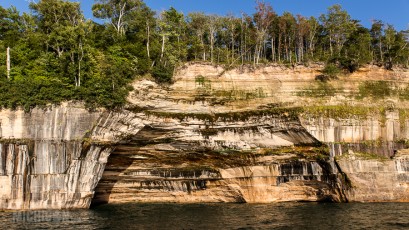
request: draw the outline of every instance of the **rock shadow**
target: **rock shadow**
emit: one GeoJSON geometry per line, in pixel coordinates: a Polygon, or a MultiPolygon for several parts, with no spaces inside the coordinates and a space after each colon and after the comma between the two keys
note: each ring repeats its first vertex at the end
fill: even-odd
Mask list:
{"type": "Polygon", "coordinates": [[[109,203],[112,195],[117,192],[122,193],[114,186],[125,183],[128,180],[132,180],[132,171],[131,166],[136,164],[145,158],[145,152],[140,150],[142,147],[164,141],[162,137],[166,135],[169,131],[158,129],[148,126],[146,126],[141,130],[126,143],[118,145],[109,157],[103,175],[95,189],[95,193],[91,203],[91,208],[97,206],[109,203]]]}

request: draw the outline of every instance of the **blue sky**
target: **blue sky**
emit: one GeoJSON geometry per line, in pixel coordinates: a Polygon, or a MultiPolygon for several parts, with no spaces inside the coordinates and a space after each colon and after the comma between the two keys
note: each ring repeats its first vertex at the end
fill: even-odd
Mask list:
{"type": "MultiPolygon", "coordinates": [[[[270,2],[276,12],[280,14],[285,11],[291,12],[295,15],[300,14],[304,16],[314,16],[318,17],[320,14],[325,13],[328,7],[334,4],[339,4],[355,19],[360,20],[363,25],[367,27],[371,26],[371,20],[376,19],[382,20],[393,25],[399,30],[405,30],[409,28],[409,0],[264,0],[270,2]]],[[[254,12],[255,0],[145,0],[146,4],[153,9],[158,11],[167,9],[171,6],[182,12],[187,13],[193,11],[199,11],[224,15],[228,13],[232,13],[239,16],[241,12],[251,14],[254,12]]],[[[28,11],[28,0],[0,0],[0,6],[7,7],[14,5],[21,11],[28,11]]],[[[91,7],[94,1],[92,0],[80,0],[84,13],[87,18],[92,18],[91,7]]]]}

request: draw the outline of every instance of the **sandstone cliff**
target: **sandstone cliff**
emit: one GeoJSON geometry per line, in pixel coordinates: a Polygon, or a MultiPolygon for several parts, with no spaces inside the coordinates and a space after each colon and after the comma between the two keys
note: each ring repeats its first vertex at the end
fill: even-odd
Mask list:
{"type": "Polygon", "coordinates": [[[362,82],[382,80],[395,83],[394,87],[404,87],[409,78],[409,73],[404,70],[386,71],[376,67],[369,67],[324,85],[316,81],[320,66],[286,68],[282,66],[268,66],[255,69],[248,67],[230,70],[203,64],[187,64],[177,73],[175,83],[167,87],[161,87],[148,80],[134,81],[134,91],[129,95],[127,107],[120,111],[112,112],[101,110],[89,113],[81,104],[68,103],[43,109],[37,108],[29,113],[5,110],[0,112],[0,209],[87,208],[91,203],[122,202],[266,202],[289,201],[408,201],[408,158],[405,150],[409,132],[406,109],[409,105],[402,98],[392,95],[379,99],[357,97],[362,82]]]}

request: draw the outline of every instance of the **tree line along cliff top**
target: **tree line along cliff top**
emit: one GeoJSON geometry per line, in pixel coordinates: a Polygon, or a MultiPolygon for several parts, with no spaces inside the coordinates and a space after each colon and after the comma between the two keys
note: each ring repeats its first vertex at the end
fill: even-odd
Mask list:
{"type": "Polygon", "coordinates": [[[289,65],[321,62],[326,63],[323,73],[333,77],[340,70],[352,72],[367,64],[376,64],[390,70],[396,66],[407,67],[409,63],[408,31],[396,31],[392,25],[378,20],[373,21],[371,28],[365,28],[338,5],[332,6],[318,18],[296,15],[286,12],[281,15],[276,14],[272,6],[265,2],[255,1],[256,12],[252,15],[228,16],[212,15],[195,12],[184,14],[173,8],[159,12],[152,11],[142,0],[96,0],[92,8],[94,16],[102,21],[86,20],[78,3],[65,0],[40,0],[30,3],[31,13],[19,13],[15,7],[5,9],[0,6],[0,64],[0,100],[0,108],[16,108],[21,107],[27,110],[34,107],[69,100],[83,101],[91,108],[99,107],[114,108],[124,105],[128,92],[132,89],[128,84],[137,77],[149,75],[158,83],[170,83],[175,69],[187,61],[202,61],[225,66],[227,68],[248,64],[256,65],[270,63],[279,63],[289,65]],[[11,61],[10,69],[6,66],[7,58],[11,61]]]}

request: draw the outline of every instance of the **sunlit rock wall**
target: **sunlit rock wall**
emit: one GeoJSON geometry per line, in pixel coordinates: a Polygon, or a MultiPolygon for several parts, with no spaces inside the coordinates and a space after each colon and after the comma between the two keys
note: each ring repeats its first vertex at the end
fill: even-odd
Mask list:
{"type": "Polygon", "coordinates": [[[363,118],[358,116],[344,117],[337,117],[335,114],[334,117],[311,117],[306,114],[301,118],[303,125],[308,131],[312,135],[323,143],[328,143],[331,148],[331,153],[333,156],[342,155],[350,151],[355,151],[372,153],[383,156],[392,157],[397,150],[404,148],[403,142],[408,139],[409,131],[406,120],[401,120],[399,116],[399,111],[386,111],[382,116],[369,114],[363,118]]]}
{"type": "Polygon", "coordinates": [[[3,110],[0,114],[0,173],[1,177],[0,204],[0,209],[26,209],[87,207],[87,203],[92,196],[92,185],[80,187],[77,180],[82,176],[79,172],[83,164],[91,167],[96,175],[101,174],[95,166],[106,162],[107,155],[101,157],[99,150],[84,152],[81,160],[80,158],[82,150],[82,139],[87,131],[91,130],[93,122],[99,117],[96,113],[88,113],[85,109],[72,106],[63,106],[50,109],[34,109],[30,114],[20,110],[13,111],[3,110]],[[90,163],[95,160],[95,164],[90,163]]]}
{"type": "Polygon", "coordinates": [[[386,202],[390,201],[397,202],[409,202],[409,156],[407,150],[403,150],[401,154],[400,150],[394,159],[372,159],[356,157],[353,154],[339,159],[337,161],[341,169],[348,177],[352,189],[347,191],[347,196],[349,201],[368,202],[386,202]]]}
{"type": "Polygon", "coordinates": [[[133,120],[126,114],[115,114],[104,112],[89,112],[82,105],[72,104],[64,104],[43,109],[37,108],[28,113],[20,110],[12,111],[6,110],[0,111],[0,209],[37,209],[88,208],[94,195],[94,190],[104,170],[105,165],[112,150],[112,143],[123,136],[129,127],[137,133],[137,125],[141,125],[139,120],[133,120]]]}
{"type": "MultiPolygon", "coordinates": [[[[247,66],[227,71],[220,67],[203,64],[186,64],[175,76],[175,83],[164,89],[147,80],[136,81],[129,99],[132,104],[151,111],[146,119],[150,121],[149,129],[145,128],[126,145],[119,146],[112,154],[100,183],[97,187],[94,203],[140,202],[252,202],[301,201],[318,201],[322,200],[347,201],[355,189],[348,183],[348,173],[344,173],[336,162],[336,157],[359,151],[373,153],[377,156],[394,156],[396,151],[405,147],[402,141],[407,139],[406,126],[393,106],[384,111],[376,111],[377,105],[383,108],[390,105],[386,100],[377,103],[355,100],[352,93],[356,93],[362,81],[381,80],[408,81],[408,71],[387,71],[374,66],[363,69],[347,77],[328,83],[337,89],[336,95],[329,97],[310,98],[299,93],[317,85],[315,77],[320,74],[320,65],[286,67],[282,66],[270,66],[255,68],[247,66]],[[248,119],[240,114],[286,107],[318,107],[327,105],[345,107],[373,107],[376,113],[363,116],[348,110],[347,117],[337,113],[331,116],[303,113],[298,116],[300,120],[258,113],[248,119]],[[311,141],[311,135],[323,143],[328,144],[331,156],[322,161],[316,158],[308,159],[283,149],[283,155],[263,155],[247,153],[264,148],[281,148],[290,146],[313,145],[317,140],[311,141]],[[222,114],[236,118],[229,121],[218,119],[222,114]],[[233,154],[232,150],[239,151],[239,155],[233,154]]],[[[405,103],[399,103],[400,108],[405,107],[405,103]]],[[[282,109],[282,115],[289,112],[282,109]]]]}
{"type": "Polygon", "coordinates": [[[409,103],[395,98],[378,101],[357,100],[354,96],[363,80],[392,80],[407,84],[409,77],[407,70],[388,71],[372,66],[330,83],[336,90],[335,95],[312,98],[302,94],[317,86],[316,78],[323,66],[312,64],[308,67],[299,65],[289,66],[276,65],[259,67],[245,66],[230,70],[205,64],[187,64],[176,72],[175,82],[168,86],[160,86],[149,80],[138,80],[133,83],[134,90],[130,93],[127,106],[119,111],[88,111],[80,104],[69,103],[44,109],[36,108],[30,112],[2,110],[0,114],[0,209],[87,208],[91,203],[142,202],[262,202],[295,201],[407,201],[407,191],[406,158],[397,154],[405,145],[409,135],[407,118],[398,112],[409,107],[409,103]],[[302,108],[324,105],[381,108],[386,110],[366,116],[350,113],[346,116],[309,116],[302,108]],[[323,150],[322,143],[328,144],[329,148],[323,150]],[[369,153],[366,159],[360,152],[369,153]],[[377,196],[370,193],[384,194],[377,196]]]}
{"type": "Polygon", "coordinates": [[[32,143],[26,144],[22,143],[14,144],[0,144],[1,161],[0,168],[0,188],[0,209],[41,209],[84,208],[88,207],[93,196],[95,187],[99,180],[110,152],[110,149],[97,146],[93,146],[86,150],[82,150],[82,144],[77,142],[67,142],[33,141],[32,143]]]}

